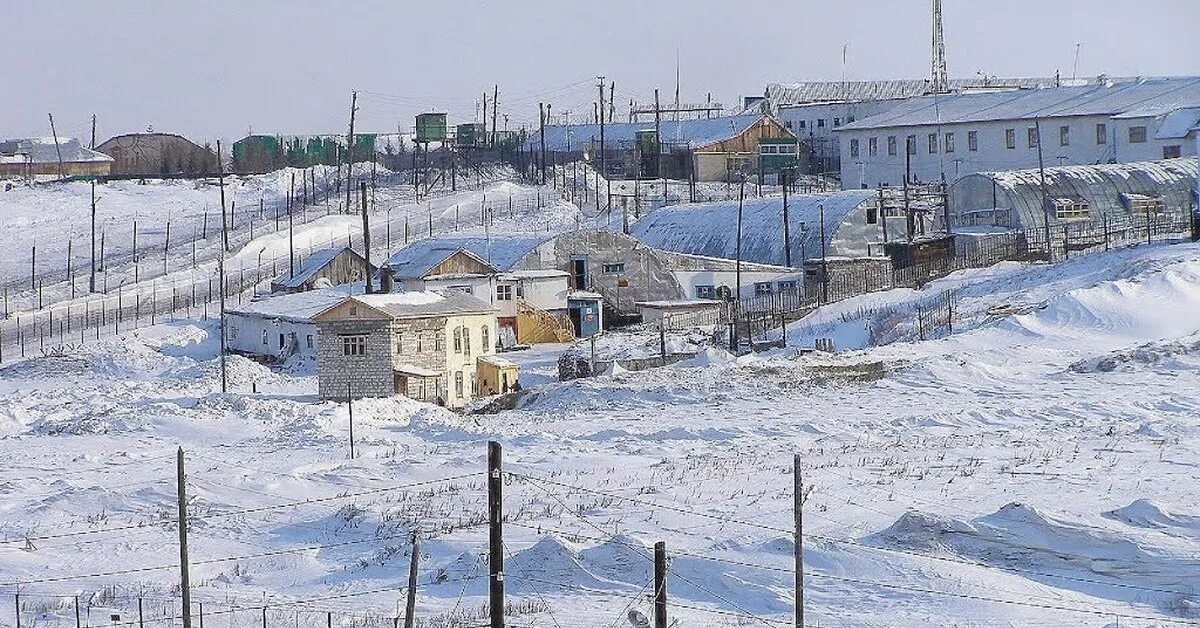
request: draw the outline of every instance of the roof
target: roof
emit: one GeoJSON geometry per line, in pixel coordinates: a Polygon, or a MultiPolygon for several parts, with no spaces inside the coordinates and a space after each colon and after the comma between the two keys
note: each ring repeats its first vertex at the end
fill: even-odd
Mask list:
{"type": "Polygon", "coordinates": [[[502,357],[494,355],[485,355],[478,358],[479,361],[492,365],[499,368],[519,368],[517,363],[502,357]]]}
{"type": "Polygon", "coordinates": [[[58,162],[60,150],[63,162],[71,163],[90,162],[111,162],[114,158],[83,146],[77,138],[63,138],[58,141],[58,150],[56,150],[54,138],[48,138],[42,137],[5,140],[0,141],[0,153],[9,155],[18,154],[30,155],[33,163],[44,164],[58,162]]]}
{"type": "Polygon", "coordinates": [[[713,300],[666,300],[662,301],[639,301],[634,304],[639,307],[649,309],[670,310],[674,309],[681,310],[715,308],[720,306],[720,302],[713,300]]]}
{"type": "Polygon", "coordinates": [[[1029,120],[1062,117],[1100,115],[1117,115],[1156,116],[1200,104],[1200,77],[1149,79],[1138,82],[982,93],[969,93],[919,97],[899,104],[885,112],[844,125],[837,130],[844,131],[1009,120],[1029,120]]]}
{"type": "Polygon", "coordinates": [[[435,266],[460,250],[467,252],[500,271],[508,271],[525,255],[541,244],[553,238],[553,234],[524,234],[486,237],[458,237],[428,238],[414,242],[395,253],[387,262],[397,277],[423,277],[435,266]]]}
{"type": "MultiPolygon", "coordinates": [[[[827,102],[845,102],[905,99],[923,96],[930,93],[930,79],[892,79],[888,80],[843,81],[814,81],[790,83],[771,83],[766,86],[766,97],[774,107],[827,102]]],[[[1066,83],[1076,86],[1109,83],[1125,83],[1139,80],[1134,78],[1112,77],[1102,77],[1075,79],[1068,81],[1056,78],[1000,78],[996,77],[961,79],[949,79],[948,86],[950,91],[956,93],[975,91],[1047,88],[1066,83]]]]}
{"type": "Polygon", "coordinates": [[[494,307],[472,295],[455,291],[437,292],[425,291],[423,292],[406,292],[383,294],[365,294],[355,295],[352,299],[396,318],[419,318],[431,316],[440,316],[477,313],[490,313],[495,311],[494,307]]]}
{"type": "Polygon", "coordinates": [[[544,279],[553,278],[570,277],[570,273],[557,269],[536,269],[532,270],[516,270],[506,273],[504,278],[509,279],[544,279]]]}
{"type": "MultiPolygon", "coordinates": [[[[633,224],[631,235],[652,248],[679,253],[725,259],[737,259],[737,200],[714,203],[677,205],[660,208],[633,224]]],[[[789,198],[789,232],[794,265],[800,260],[803,250],[810,254],[820,250],[820,214],[824,211],[826,245],[831,244],[840,225],[852,210],[875,196],[872,190],[850,190],[835,193],[793,196],[789,198]]],[[[780,266],[785,263],[781,197],[744,200],[741,257],[743,261],[780,266]]]]}
{"type": "Polygon", "coordinates": [[[245,305],[227,309],[227,314],[237,314],[256,317],[300,321],[309,321],[316,315],[343,301],[354,294],[361,294],[364,288],[363,284],[359,283],[297,293],[285,294],[256,299],[245,305]]]}
{"type": "Polygon", "coordinates": [[[1154,137],[1160,140],[1185,138],[1200,125],[1200,107],[1191,107],[1176,110],[1169,113],[1165,116],[1154,137]]]}
{"type": "MultiPolygon", "coordinates": [[[[1125,200],[1132,197],[1162,198],[1167,207],[1176,210],[1190,208],[1197,178],[1197,158],[1186,158],[1149,162],[1049,167],[1045,169],[1046,196],[1052,198],[1084,199],[1089,203],[1091,221],[1102,224],[1105,216],[1116,218],[1130,213],[1125,200]]],[[[954,183],[950,190],[951,207],[958,214],[987,209],[994,206],[1015,211],[1015,226],[1043,224],[1041,175],[1037,169],[966,175],[954,183]]]]}
{"type": "Polygon", "coordinates": [[[397,373],[425,378],[438,377],[442,375],[442,373],[415,365],[407,363],[396,365],[393,369],[397,373]]]}
{"type": "Polygon", "coordinates": [[[349,247],[343,246],[314,251],[309,255],[301,259],[300,267],[295,274],[291,276],[287,273],[282,274],[273,280],[273,284],[289,288],[295,288],[300,287],[344,251],[362,260],[360,255],[349,247]]]}
{"type": "MultiPolygon", "coordinates": [[[[761,113],[691,120],[660,121],[661,141],[666,144],[683,144],[693,148],[707,145],[739,135],[765,117],[761,113]]],[[[545,127],[545,142],[547,150],[563,151],[570,147],[580,149],[594,142],[598,145],[600,138],[600,126],[596,124],[578,124],[574,125],[549,125],[545,127]]],[[[638,131],[655,129],[652,121],[631,123],[606,123],[604,127],[605,145],[617,145],[621,143],[631,144],[636,141],[636,135],[638,131]]],[[[536,131],[526,140],[526,147],[540,148],[540,133],[536,131]]]]}

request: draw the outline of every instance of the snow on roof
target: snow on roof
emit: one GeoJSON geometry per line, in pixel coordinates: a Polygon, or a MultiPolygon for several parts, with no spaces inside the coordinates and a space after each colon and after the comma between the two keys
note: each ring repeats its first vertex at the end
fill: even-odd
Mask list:
{"type": "MultiPolygon", "coordinates": [[[[661,142],[668,144],[682,144],[695,148],[737,136],[764,117],[761,113],[694,120],[660,121],[661,142]]],[[[546,150],[565,151],[569,146],[573,149],[581,149],[592,143],[599,143],[601,127],[597,124],[579,124],[575,125],[549,125],[545,127],[546,150]]],[[[636,141],[637,131],[654,129],[654,123],[637,122],[633,123],[605,123],[604,128],[606,146],[615,146],[622,143],[631,144],[636,141]]],[[[541,133],[534,132],[526,142],[526,147],[540,148],[541,133]]]]}
{"type": "Polygon", "coordinates": [[[25,138],[0,141],[0,154],[9,155],[21,154],[30,156],[33,164],[43,164],[58,163],[60,151],[64,163],[94,162],[111,162],[114,158],[83,146],[77,138],[63,138],[58,141],[58,149],[56,150],[54,138],[25,138]]]}
{"type": "Polygon", "coordinates": [[[509,279],[541,279],[552,278],[569,277],[570,273],[557,269],[536,269],[532,270],[517,270],[506,273],[502,278],[509,279]]]}
{"type": "Polygon", "coordinates": [[[432,370],[408,363],[402,363],[395,366],[393,370],[398,373],[426,378],[441,376],[440,372],[432,370]]]}
{"type": "Polygon", "coordinates": [[[1161,140],[1186,138],[1200,123],[1200,106],[1180,109],[1170,112],[1164,117],[1155,134],[1155,139],[1161,140]]]}
{"type": "Polygon", "coordinates": [[[572,290],[568,292],[568,299],[591,300],[601,300],[604,298],[601,294],[594,292],[582,290],[572,290]]]}
{"type": "MultiPolygon", "coordinates": [[[[1080,165],[1049,167],[1045,169],[1046,197],[1087,200],[1092,221],[1100,224],[1106,215],[1112,217],[1128,215],[1130,211],[1124,199],[1134,195],[1161,198],[1169,209],[1189,208],[1196,183],[1198,164],[1196,157],[1156,161],[1116,164],[1080,165]]],[[[1043,221],[1041,174],[1036,169],[966,175],[954,183],[951,189],[951,207],[959,214],[982,208],[995,206],[1016,211],[1023,225],[1035,225],[1043,221]]]]}
{"type": "Polygon", "coordinates": [[[295,288],[302,285],[344,251],[349,250],[351,254],[358,256],[350,247],[343,246],[314,251],[309,255],[301,259],[300,267],[294,275],[290,276],[286,273],[282,274],[273,281],[274,284],[290,288],[295,288]]]}
{"type": "Polygon", "coordinates": [[[266,318],[275,318],[299,321],[308,321],[314,316],[356,294],[361,294],[364,288],[363,284],[357,283],[310,291],[266,297],[252,301],[246,305],[228,309],[226,313],[266,318]]]}
{"type": "MultiPolygon", "coordinates": [[[[767,97],[775,107],[781,106],[827,102],[892,100],[918,97],[930,93],[930,83],[929,79],[896,79],[892,80],[846,81],[815,81],[792,83],[769,83],[766,89],[767,97]]],[[[948,86],[951,91],[1013,89],[1053,86],[1056,80],[1052,78],[990,78],[950,79],[948,86]]]]}
{"type": "Polygon", "coordinates": [[[494,355],[487,355],[477,358],[482,362],[487,363],[500,368],[516,368],[519,366],[517,363],[502,357],[494,355]]]}
{"type": "MultiPolygon", "coordinates": [[[[631,235],[652,248],[679,253],[725,259],[737,259],[737,200],[714,203],[675,205],[657,209],[633,224],[631,235]]],[[[789,198],[789,232],[794,261],[798,259],[801,251],[814,252],[820,249],[820,212],[824,208],[826,246],[830,245],[841,223],[852,210],[874,197],[874,190],[850,190],[836,193],[793,196],[789,198]]],[[[780,266],[785,262],[782,222],[782,197],[747,199],[743,204],[741,255],[743,261],[780,266]]]]}
{"type": "Polygon", "coordinates": [[[432,268],[459,250],[465,250],[500,271],[508,271],[525,255],[539,245],[551,239],[552,235],[498,235],[490,237],[458,237],[428,238],[414,242],[395,253],[387,262],[397,277],[423,277],[432,268]]]}
{"type": "Polygon", "coordinates": [[[636,306],[648,309],[659,309],[663,310],[678,309],[684,310],[689,309],[716,308],[720,306],[720,302],[712,300],[664,300],[660,301],[640,301],[635,303],[636,306]]]}
{"type": "Polygon", "coordinates": [[[415,291],[385,294],[362,294],[354,296],[353,299],[398,318],[416,318],[430,316],[494,312],[493,306],[471,295],[457,291],[435,292],[430,291],[418,292],[415,291]]]}
{"type": "Polygon", "coordinates": [[[885,112],[844,125],[838,129],[844,131],[1005,120],[1029,120],[1070,116],[1136,114],[1140,117],[1162,115],[1178,109],[1196,106],[1200,101],[1200,77],[1180,77],[1176,78],[1148,79],[1138,82],[981,93],[968,93],[918,97],[901,103],[885,112]]]}

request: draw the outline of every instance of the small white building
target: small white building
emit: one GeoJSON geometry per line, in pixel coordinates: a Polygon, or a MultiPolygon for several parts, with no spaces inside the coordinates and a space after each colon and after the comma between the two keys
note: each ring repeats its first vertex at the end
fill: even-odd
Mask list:
{"type": "Polygon", "coordinates": [[[317,329],[312,319],[316,314],[344,300],[350,296],[364,292],[361,283],[301,292],[258,297],[249,303],[234,309],[227,309],[225,314],[226,346],[229,351],[272,361],[281,361],[295,355],[315,358],[317,349],[317,329]]]}
{"type": "Polygon", "coordinates": [[[653,301],[647,302],[640,302],[636,304],[642,315],[643,323],[653,323],[661,320],[667,316],[689,313],[706,312],[718,312],[721,306],[719,301],[698,299],[696,300],[653,301]]]}
{"type": "Polygon", "coordinates": [[[1032,169],[1039,167],[1039,147],[1045,167],[1136,162],[1195,155],[1196,122],[1200,121],[1200,77],[1180,77],[1068,87],[927,96],[907,100],[882,113],[844,124],[838,130],[843,188],[873,187],[881,184],[899,186],[906,180],[922,182],[954,181],[963,176],[979,172],[1032,169]]]}

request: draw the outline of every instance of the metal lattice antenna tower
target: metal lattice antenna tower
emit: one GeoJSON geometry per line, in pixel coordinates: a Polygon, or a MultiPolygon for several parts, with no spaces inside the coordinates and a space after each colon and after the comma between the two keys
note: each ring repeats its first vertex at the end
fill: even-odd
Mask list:
{"type": "Polygon", "coordinates": [[[934,93],[944,93],[948,91],[948,75],[943,30],[942,0],[932,0],[932,81],[931,88],[934,93]]]}

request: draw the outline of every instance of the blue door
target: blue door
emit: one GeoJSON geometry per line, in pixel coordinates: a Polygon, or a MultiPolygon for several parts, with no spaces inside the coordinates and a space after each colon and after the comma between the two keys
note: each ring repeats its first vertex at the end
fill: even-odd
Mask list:
{"type": "Polygon", "coordinates": [[[600,320],[599,301],[591,300],[583,300],[571,299],[568,304],[571,320],[575,329],[576,336],[583,338],[597,334],[600,330],[600,320]]]}

